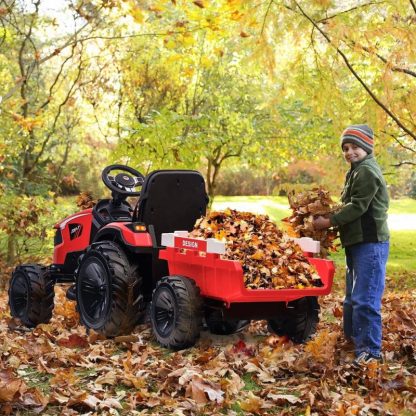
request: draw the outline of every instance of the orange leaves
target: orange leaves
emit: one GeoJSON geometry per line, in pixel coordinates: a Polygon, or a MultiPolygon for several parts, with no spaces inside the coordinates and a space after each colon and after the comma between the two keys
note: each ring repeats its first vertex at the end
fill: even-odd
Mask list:
{"type": "Polygon", "coordinates": [[[4,370],[0,370],[0,412],[3,414],[15,414],[11,403],[17,404],[21,407],[28,409],[32,409],[34,413],[41,413],[48,401],[38,389],[34,388],[28,388],[27,384],[20,378],[16,377],[10,368],[4,370]]]}
{"type": "MultiPolygon", "coordinates": [[[[61,315],[54,315],[51,322],[33,330],[23,331],[20,326],[8,327],[6,319],[6,292],[0,293],[0,414],[76,414],[80,413],[103,414],[231,414],[234,407],[248,414],[298,414],[349,415],[370,412],[377,414],[406,412],[413,414],[416,410],[413,400],[416,377],[413,373],[416,345],[413,334],[416,317],[416,295],[410,291],[405,294],[388,294],[384,301],[384,348],[388,362],[378,367],[354,370],[350,366],[351,353],[343,350],[341,322],[322,318],[315,338],[305,345],[295,345],[287,338],[268,334],[266,322],[257,321],[242,333],[218,338],[203,330],[202,339],[195,347],[175,353],[154,345],[149,326],[140,324],[132,334],[110,339],[104,339],[91,335],[88,344],[80,349],[60,346],[60,340],[87,339],[84,327],[78,326],[68,328],[61,315]],[[40,386],[49,392],[43,394],[40,386]]],[[[324,298],[321,306],[324,313],[339,307],[342,298],[332,295],[324,298]]],[[[57,302],[64,294],[62,288],[57,286],[57,302]]]]}
{"type": "Polygon", "coordinates": [[[16,378],[11,370],[0,370],[0,402],[14,401],[13,400],[15,396],[25,384],[22,379],[16,378]]]}
{"type": "Polygon", "coordinates": [[[320,331],[305,347],[305,351],[311,354],[315,360],[328,364],[334,362],[334,356],[333,352],[336,345],[338,341],[338,334],[327,331],[320,331]]]}
{"type": "Polygon", "coordinates": [[[220,404],[222,403],[224,399],[223,397],[224,393],[218,385],[205,381],[201,376],[195,375],[191,380],[186,389],[186,396],[190,397],[194,400],[199,404],[204,404],[210,401],[220,404]]]}
{"type": "Polygon", "coordinates": [[[16,113],[12,113],[12,116],[14,120],[24,131],[29,132],[30,132],[36,128],[42,126],[43,123],[39,118],[27,117],[26,118],[21,115],[16,113]]]}
{"type": "Polygon", "coordinates": [[[264,401],[259,397],[255,395],[251,392],[249,392],[248,397],[240,403],[240,408],[246,412],[254,413],[255,414],[259,413],[259,412],[263,405],[264,401]]]}
{"type": "Polygon", "coordinates": [[[222,212],[213,211],[205,217],[198,220],[191,235],[197,237],[224,239],[227,243],[226,257],[231,259],[240,261],[243,268],[246,288],[253,289],[265,288],[270,289],[311,287],[321,281],[313,267],[308,263],[299,247],[279,230],[276,225],[266,215],[256,215],[252,213],[227,209],[222,212]]]}
{"type": "Polygon", "coordinates": [[[194,3],[193,4],[202,9],[205,8],[205,5],[203,1],[201,0],[196,0],[192,2],[194,3]]]}
{"type": "Polygon", "coordinates": [[[76,376],[73,368],[65,368],[61,369],[57,369],[57,370],[54,375],[50,381],[51,386],[62,387],[66,387],[74,385],[79,381],[79,378],[76,376]]]}
{"type": "Polygon", "coordinates": [[[97,201],[93,198],[92,193],[88,191],[84,191],[79,194],[76,198],[76,202],[77,206],[81,209],[86,209],[94,207],[95,204],[96,206],[97,201]]]}
{"type": "Polygon", "coordinates": [[[289,203],[292,210],[292,215],[282,220],[285,222],[288,232],[291,236],[302,237],[309,237],[320,242],[321,248],[321,256],[325,258],[329,251],[336,251],[336,246],[334,242],[338,235],[336,230],[332,229],[320,230],[315,230],[313,226],[313,220],[314,216],[327,216],[339,208],[333,202],[328,192],[321,187],[296,194],[294,191],[288,194],[289,203]]]}
{"type": "Polygon", "coordinates": [[[57,341],[57,344],[63,347],[70,348],[84,348],[88,346],[89,344],[85,337],[80,337],[80,336],[76,334],[72,334],[67,338],[62,338],[57,341]]]}

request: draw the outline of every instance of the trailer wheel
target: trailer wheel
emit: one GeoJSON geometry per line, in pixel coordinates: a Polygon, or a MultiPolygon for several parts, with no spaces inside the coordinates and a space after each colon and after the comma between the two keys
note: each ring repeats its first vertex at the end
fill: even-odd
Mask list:
{"type": "Polygon", "coordinates": [[[277,317],[268,321],[269,330],[270,330],[281,336],[286,335],[295,343],[304,343],[316,332],[316,328],[319,321],[319,315],[320,307],[316,297],[305,297],[289,302],[286,307],[277,317]]]}
{"type": "Polygon", "coordinates": [[[11,278],[9,290],[9,304],[12,316],[21,320],[23,324],[29,327],[34,327],[41,323],[47,323],[51,320],[54,303],[54,283],[48,272],[47,267],[35,264],[28,264],[16,267],[11,278]]]}
{"type": "Polygon", "coordinates": [[[153,332],[158,342],[163,346],[177,350],[189,347],[194,345],[200,334],[202,322],[201,309],[202,311],[202,302],[198,288],[193,280],[182,276],[169,276],[161,279],[157,284],[152,296],[150,316],[153,332]]]}
{"type": "Polygon", "coordinates": [[[124,252],[116,243],[106,241],[93,244],[89,247],[84,255],[80,256],[78,269],[75,271],[76,283],[77,305],[81,321],[84,325],[108,337],[113,337],[131,332],[137,323],[140,314],[143,310],[143,298],[141,294],[141,287],[142,279],[137,271],[137,265],[130,263],[124,252]]]}
{"type": "Polygon", "coordinates": [[[229,335],[241,331],[245,328],[250,324],[250,320],[227,319],[222,316],[221,310],[208,308],[205,314],[205,321],[207,325],[210,332],[217,335],[229,335]]]}

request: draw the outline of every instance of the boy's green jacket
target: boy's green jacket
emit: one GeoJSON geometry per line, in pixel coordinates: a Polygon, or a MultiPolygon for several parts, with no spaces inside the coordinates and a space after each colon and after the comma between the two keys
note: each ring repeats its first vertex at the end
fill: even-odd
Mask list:
{"type": "Polygon", "coordinates": [[[374,242],[385,241],[389,239],[389,232],[387,224],[387,212],[389,205],[389,199],[386,184],[379,166],[374,158],[373,154],[369,154],[362,161],[351,164],[351,168],[347,173],[344,187],[341,198],[343,205],[340,211],[330,216],[330,223],[339,227],[341,242],[343,247],[363,242],[374,242]]]}

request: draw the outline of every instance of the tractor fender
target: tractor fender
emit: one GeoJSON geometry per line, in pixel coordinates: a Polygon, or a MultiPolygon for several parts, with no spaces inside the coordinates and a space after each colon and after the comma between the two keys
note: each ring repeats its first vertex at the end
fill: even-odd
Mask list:
{"type": "Polygon", "coordinates": [[[153,247],[153,242],[150,233],[146,231],[135,231],[131,225],[133,223],[125,223],[119,222],[117,223],[110,223],[99,230],[96,234],[93,242],[104,241],[115,241],[130,251],[135,252],[142,248],[146,250],[153,247]]]}

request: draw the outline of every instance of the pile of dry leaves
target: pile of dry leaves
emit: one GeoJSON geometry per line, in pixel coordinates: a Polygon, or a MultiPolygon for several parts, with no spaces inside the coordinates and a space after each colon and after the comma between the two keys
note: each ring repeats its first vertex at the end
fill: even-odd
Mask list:
{"type": "Polygon", "coordinates": [[[334,242],[338,235],[337,230],[333,229],[315,230],[313,226],[313,220],[314,216],[326,216],[338,210],[339,206],[334,204],[330,196],[329,192],[320,187],[307,191],[298,193],[292,192],[288,194],[289,205],[292,210],[292,215],[282,220],[287,224],[288,233],[295,237],[309,237],[315,240],[320,241],[321,253],[320,253],[323,258],[327,257],[329,251],[336,251],[336,246],[334,242]]]}
{"type": "Polygon", "coordinates": [[[320,279],[314,268],[305,258],[300,247],[278,229],[268,216],[228,209],[223,211],[213,211],[196,222],[195,227],[191,234],[195,237],[225,239],[226,243],[226,257],[241,262],[244,273],[244,279],[246,287],[252,289],[262,289],[303,288],[321,284],[320,279]]]}
{"type": "Polygon", "coordinates": [[[61,287],[56,287],[56,308],[51,322],[29,331],[9,316],[6,292],[0,293],[0,414],[11,415],[45,414],[50,415],[166,415],[187,416],[224,414],[234,416],[245,414],[264,415],[399,415],[416,414],[416,326],[416,296],[414,292],[387,294],[383,304],[385,361],[381,366],[358,370],[349,365],[353,357],[352,352],[342,347],[341,311],[342,297],[331,295],[321,299],[323,314],[316,337],[306,345],[294,345],[284,337],[269,335],[265,321],[254,321],[243,333],[227,336],[215,336],[205,331],[195,346],[184,351],[172,352],[155,343],[148,325],[139,325],[132,334],[111,339],[102,339],[93,332],[88,335],[77,320],[74,303],[67,300],[61,287]]]}

